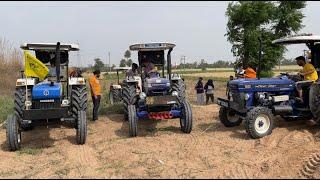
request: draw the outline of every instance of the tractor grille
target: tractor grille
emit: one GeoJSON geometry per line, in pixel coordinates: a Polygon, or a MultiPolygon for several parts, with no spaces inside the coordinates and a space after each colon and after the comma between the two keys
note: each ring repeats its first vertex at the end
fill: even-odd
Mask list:
{"type": "Polygon", "coordinates": [[[36,100],[32,101],[32,108],[35,109],[46,109],[59,108],[61,107],[61,103],[59,99],[55,99],[55,100],[52,101],[54,102],[40,102],[44,100],[36,100]]]}
{"type": "Polygon", "coordinates": [[[164,96],[148,96],[146,99],[146,103],[147,105],[158,104],[167,104],[168,101],[176,101],[176,98],[172,96],[166,95],[164,96]]]}
{"type": "Polygon", "coordinates": [[[232,92],[232,99],[234,100],[231,100],[239,105],[239,108],[244,108],[245,106],[244,93],[238,93],[240,92],[235,93],[237,92],[232,92]]]}

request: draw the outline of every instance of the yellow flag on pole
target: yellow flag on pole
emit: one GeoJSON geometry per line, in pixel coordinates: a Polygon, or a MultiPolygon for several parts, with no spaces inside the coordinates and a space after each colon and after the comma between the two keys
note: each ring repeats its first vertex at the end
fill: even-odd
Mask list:
{"type": "Polygon", "coordinates": [[[49,70],[45,64],[44,64],[29,52],[28,51],[24,51],[25,65],[25,75],[28,76],[35,77],[39,77],[40,80],[42,80],[46,77],[49,72],[49,70]]]}

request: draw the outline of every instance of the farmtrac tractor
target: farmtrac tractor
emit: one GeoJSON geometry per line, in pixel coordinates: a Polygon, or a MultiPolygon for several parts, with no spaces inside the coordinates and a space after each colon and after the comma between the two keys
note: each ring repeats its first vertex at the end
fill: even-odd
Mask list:
{"type": "Polygon", "coordinates": [[[112,104],[113,106],[114,103],[121,102],[123,98],[122,97],[122,89],[121,84],[119,80],[119,71],[126,71],[130,69],[130,67],[116,67],[112,69],[115,70],[116,70],[117,74],[117,84],[113,84],[113,83],[110,84],[109,97],[110,104],[112,104]]]}
{"type": "MultiPolygon", "coordinates": [[[[244,119],[246,131],[251,138],[260,138],[265,136],[271,134],[274,127],[274,116],[279,115],[287,121],[290,121],[300,119],[306,120],[315,119],[319,122],[320,116],[320,94],[319,81],[313,83],[311,80],[303,81],[303,77],[299,75],[291,75],[287,73],[282,73],[278,76],[273,78],[259,78],[260,73],[258,69],[258,79],[245,79],[247,78],[233,80],[229,82],[229,89],[228,100],[220,98],[218,98],[217,102],[221,107],[219,113],[220,121],[227,127],[239,126],[244,119]],[[302,102],[298,95],[297,87],[301,86],[303,95],[302,102]]],[[[320,40],[320,36],[315,36],[308,34],[304,34],[278,39],[271,42],[274,44],[292,44],[305,43],[311,51],[311,64],[313,64],[316,69],[320,67],[320,40]]],[[[259,66],[260,66],[262,46],[260,39],[260,51],[259,66]]]]}
{"type": "Polygon", "coordinates": [[[185,86],[184,82],[179,75],[171,73],[171,51],[173,50],[174,44],[166,43],[150,43],[146,44],[138,44],[130,46],[130,50],[134,51],[138,51],[139,70],[143,70],[146,65],[144,62],[152,63],[156,68],[162,71],[162,73],[156,72],[154,71],[149,74],[141,73],[141,90],[139,87],[139,78],[133,77],[127,77],[123,82],[123,90],[124,118],[129,121],[129,134],[133,137],[138,135],[138,120],[141,119],[157,119],[155,120],[180,118],[181,131],[185,133],[190,133],[192,129],[192,110],[190,105],[185,96],[185,86]],[[167,72],[165,76],[165,50],[168,50],[167,57],[167,72]]]}
{"type": "Polygon", "coordinates": [[[55,66],[54,71],[50,72],[51,75],[47,75],[47,78],[42,82],[36,77],[23,77],[16,80],[16,88],[14,102],[14,114],[8,116],[6,126],[8,147],[12,151],[18,150],[21,145],[21,141],[22,131],[29,130],[33,127],[43,125],[58,124],[62,122],[67,122],[67,124],[72,125],[76,130],[76,142],[79,144],[85,144],[87,133],[87,121],[86,117],[87,101],[86,83],[84,77],[68,77],[69,51],[78,51],[80,47],[76,44],[61,44],[58,42],[57,44],[53,43],[25,43],[20,46],[24,50],[30,50],[34,51],[37,59],[47,66],[54,64],[55,66]]]}

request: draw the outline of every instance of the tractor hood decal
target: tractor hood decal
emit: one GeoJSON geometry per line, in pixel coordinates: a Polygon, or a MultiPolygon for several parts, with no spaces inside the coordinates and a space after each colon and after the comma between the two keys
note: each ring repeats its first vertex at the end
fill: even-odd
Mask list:
{"type": "Polygon", "coordinates": [[[295,87],[295,82],[289,79],[273,78],[261,78],[260,80],[258,79],[238,79],[231,81],[230,81],[229,85],[230,89],[234,91],[249,92],[262,91],[260,90],[269,91],[280,91],[278,90],[287,91],[292,91],[295,87]]]}

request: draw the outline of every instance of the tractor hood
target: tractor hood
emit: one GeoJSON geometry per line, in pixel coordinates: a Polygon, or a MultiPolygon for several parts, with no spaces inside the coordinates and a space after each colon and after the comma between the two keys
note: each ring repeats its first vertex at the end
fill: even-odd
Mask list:
{"type": "Polygon", "coordinates": [[[42,82],[40,83],[35,85],[32,90],[32,99],[35,100],[53,99],[59,99],[61,96],[62,92],[61,83],[54,83],[52,86],[50,82],[42,82]]]}
{"type": "Polygon", "coordinates": [[[285,78],[268,78],[254,79],[250,79],[242,78],[244,79],[239,79],[233,80],[229,82],[229,88],[233,91],[247,92],[264,91],[270,91],[268,92],[275,91],[290,91],[294,90],[295,86],[295,82],[289,79],[285,78]]]}
{"type": "Polygon", "coordinates": [[[149,95],[156,94],[162,94],[167,93],[170,89],[170,83],[169,79],[163,78],[149,78],[151,79],[146,79],[146,83],[147,87],[146,88],[149,95]]]}

